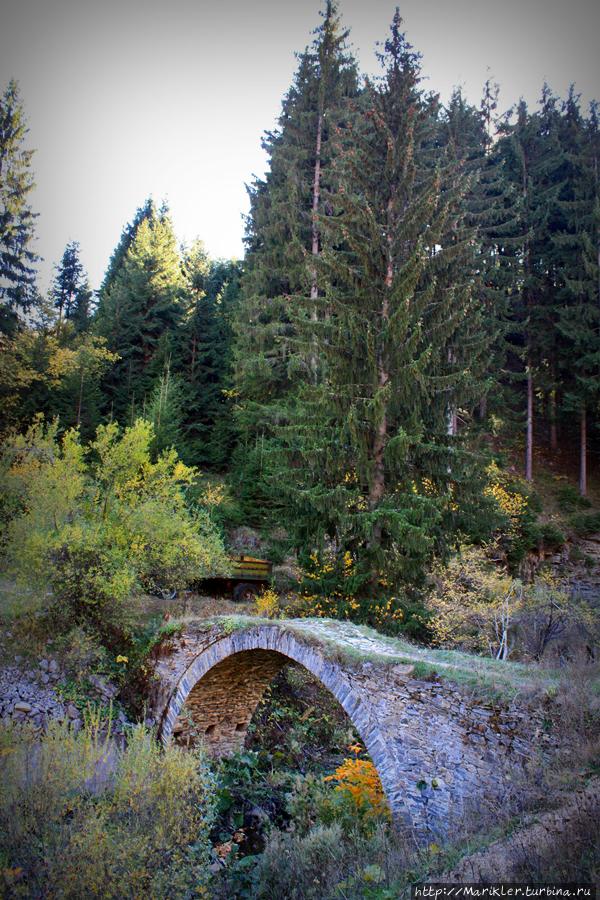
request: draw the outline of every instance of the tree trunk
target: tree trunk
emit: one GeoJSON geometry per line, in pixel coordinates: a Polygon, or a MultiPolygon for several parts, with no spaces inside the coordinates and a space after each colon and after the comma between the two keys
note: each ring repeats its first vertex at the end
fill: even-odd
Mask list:
{"type": "MultiPolygon", "coordinates": [[[[386,326],[389,320],[389,294],[393,281],[392,224],[392,214],[393,206],[391,198],[387,206],[387,241],[388,249],[384,291],[381,311],[382,329],[384,335],[379,346],[377,363],[378,373],[378,387],[380,391],[384,391],[389,381],[384,346],[386,326]]],[[[369,505],[371,509],[375,508],[384,496],[385,490],[385,469],[384,458],[388,435],[387,412],[385,407],[376,428],[373,446],[373,474],[370,487],[369,498],[369,505]]],[[[376,523],[373,528],[371,540],[372,545],[379,544],[381,537],[381,523],[376,523]]]]}
{"type": "Polygon", "coordinates": [[[487,395],[481,398],[479,406],[479,417],[481,421],[484,421],[487,415],[487,395]]]}
{"type": "MultiPolygon", "coordinates": [[[[456,408],[452,401],[452,396],[448,403],[447,416],[447,432],[448,436],[455,436],[457,432],[457,421],[456,408]]],[[[447,356],[450,367],[454,361],[454,357],[452,348],[448,348],[447,356]]]]}
{"type": "Polygon", "coordinates": [[[527,405],[526,450],[526,467],[525,476],[527,481],[531,482],[533,479],[533,379],[531,363],[529,360],[527,370],[527,405]]]}
{"type": "Polygon", "coordinates": [[[197,339],[195,334],[192,339],[192,348],[190,366],[190,377],[193,378],[195,369],[196,355],[196,351],[197,339]]]}
{"type": "Polygon", "coordinates": [[[580,462],[579,489],[580,495],[584,497],[587,495],[587,412],[585,406],[581,408],[580,421],[580,462]]]}
{"type": "MultiPolygon", "coordinates": [[[[311,219],[311,234],[312,238],[311,249],[312,262],[311,273],[310,299],[313,301],[311,311],[311,319],[315,324],[318,320],[318,313],[316,303],[318,296],[318,280],[317,259],[319,255],[319,237],[318,214],[320,199],[321,154],[323,119],[323,105],[321,100],[319,105],[315,153],[315,161],[313,187],[311,219]]],[[[318,363],[316,350],[312,351],[310,365],[314,380],[317,380],[318,363]]]]}
{"type": "Polygon", "coordinates": [[[77,414],[76,425],[78,429],[80,426],[81,421],[82,401],[83,394],[84,374],[83,366],[81,370],[80,381],[80,387],[78,401],[77,414]]]}
{"type": "Polygon", "coordinates": [[[556,388],[553,388],[550,394],[549,400],[550,418],[550,449],[555,452],[558,448],[557,423],[557,411],[556,388]]]}
{"type": "MultiPolygon", "coordinates": [[[[531,290],[527,289],[526,295],[527,311],[527,409],[525,478],[530,483],[533,479],[533,379],[531,350],[532,346],[531,335],[531,321],[533,305],[531,290]]],[[[527,223],[529,224],[528,184],[527,161],[525,152],[523,152],[522,189],[527,223]]],[[[524,248],[524,274],[527,281],[530,268],[530,250],[528,237],[526,238],[524,248]]]]}

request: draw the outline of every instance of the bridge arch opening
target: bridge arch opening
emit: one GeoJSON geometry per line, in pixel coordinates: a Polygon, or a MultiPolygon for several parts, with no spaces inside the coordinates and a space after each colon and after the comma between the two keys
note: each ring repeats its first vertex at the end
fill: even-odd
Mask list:
{"type": "Polygon", "coordinates": [[[379,733],[378,723],[374,721],[339,665],[327,659],[319,650],[273,628],[231,635],[202,650],[180,678],[167,706],[160,727],[160,737],[165,745],[171,740],[184,745],[192,745],[200,739],[213,756],[227,756],[243,748],[250,722],[267,688],[285,666],[296,663],[314,677],[339,704],[358,735],[379,774],[383,789],[389,800],[396,786],[390,774],[387,746],[379,733]]]}
{"type": "Polygon", "coordinates": [[[243,651],[233,654],[210,669],[191,689],[173,727],[173,738],[176,743],[187,747],[202,741],[211,755],[220,756],[228,755],[242,749],[250,722],[268,686],[290,660],[278,652],[258,649],[243,651]]]}

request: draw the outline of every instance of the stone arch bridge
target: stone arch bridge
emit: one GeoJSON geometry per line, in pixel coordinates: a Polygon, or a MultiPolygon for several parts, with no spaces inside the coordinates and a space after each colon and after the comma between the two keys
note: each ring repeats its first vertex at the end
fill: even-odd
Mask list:
{"type": "Polygon", "coordinates": [[[183,620],[155,649],[148,711],[165,746],[176,733],[191,727],[214,755],[225,755],[242,747],[251,718],[267,686],[283,666],[292,662],[304,667],[330,691],[344,709],[362,739],[376,768],[396,822],[411,829],[417,838],[442,836],[481,805],[496,805],[515,781],[516,771],[540,763],[545,737],[537,712],[517,708],[513,700],[482,700],[491,677],[505,689],[507,698],[523,689],[521,668],[505,662],[501,677],[491,661],[464,656],[462,665],[439,659],[434,651],[427,651],[350,624],[324,619],[279,620],[275,622],[247,617],[218,617],[207,621],[183,620]]]}

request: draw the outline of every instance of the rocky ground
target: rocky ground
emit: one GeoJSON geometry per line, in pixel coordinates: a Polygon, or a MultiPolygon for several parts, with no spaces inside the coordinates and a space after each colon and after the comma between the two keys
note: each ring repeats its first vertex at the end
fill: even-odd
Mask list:
{"type": "Polygon", "coordinates": [[[587,601],[594,608],[600,609],[600,533],[589,534],[585,539],[580,539],[578,545],[580,553],[584,556],[587,564],[572,564],[569,580],[570,591],[572,595],[587,601]]]}
{"type": "MultiPolygon", "coordinates": [[[[35,731],[42,732],[52,720],[61,722],[68,721],[73,729],[77,731],[82,727],[84,714],[81,706],[63,698],[61,688],[65,682],[65,673],[61,671],[57,660],[42,658],[36,666],[29,664],[26,668],[21,657],[16,656],[13,662],[0,669],[0,721],[26,724],[35,731]]],[[[90,699],[105,704],[114,699],[118,689],[108,681],[92,674],[88,679],[90,687],[90,699]]],[[[123,712],[117,712],[111,727],[112,732],[117,735],[121,734],[128,723],[127,718],[123,712]]]]}
{"type": "Polygon", "coordinates": [[[600,829],[600,780],[596,778],[578,790],[559,808],[530,817],[530,821],[510,835],[481,850],[464,857],[452,870],[437,875],[431,880],[454,884],[467,883],[490,883],[503,881],[548,880],[566,881],[574,875],[573,865],[583,853],[590,859],[597,858],[600,829]]]}

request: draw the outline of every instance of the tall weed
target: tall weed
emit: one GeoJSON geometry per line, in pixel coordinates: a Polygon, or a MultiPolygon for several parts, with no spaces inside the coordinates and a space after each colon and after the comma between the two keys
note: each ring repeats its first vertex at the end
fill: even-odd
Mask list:
{"type": "Polygon", "coordinates": [[[84,897],[113,898],[131,897],[182,898],[205,891],[209,878],[208,864],[209,834],[212,821],[212,781],[202,755],[184,752],[174,747],[162,752],[147,729],[136,727],[124,749],[118,749],[93,721],[77,735],[66,725],[53,724],[38,743],[24,731],[4,729],[0,743],[0,775],[3,787],[0,799],[0,868],[7,897],[79,898],[84,897]]]}

